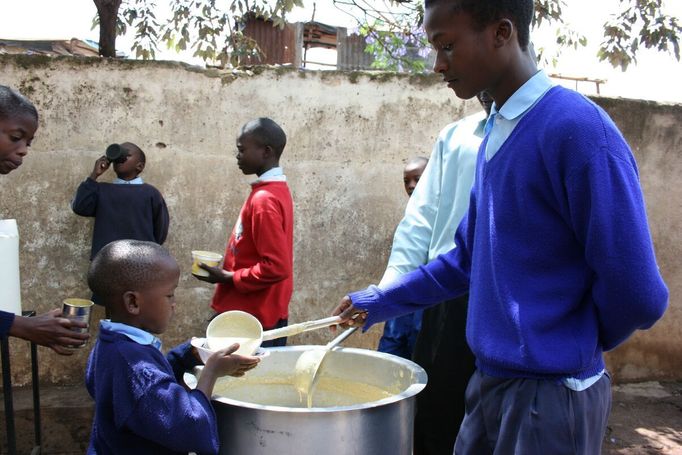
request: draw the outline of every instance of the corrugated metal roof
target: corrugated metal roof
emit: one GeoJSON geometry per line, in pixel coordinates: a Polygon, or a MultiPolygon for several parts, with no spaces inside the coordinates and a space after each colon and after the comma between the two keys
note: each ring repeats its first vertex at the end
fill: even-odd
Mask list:
{"type": "Polygon", "coordinates": [[[74,38],[67,40],[12,40],[0,38],[0,54],[29,54],[52,55],[68,55],[91,56],[95,57],[99,55],[97,47],[91,45],[84,41],[74,38]]]}
{"type": "Polygon", "coordinates": [[[364,38],[356,34],[347,35],[347,28],[331,26],[315,22],[288,24],[282,29],[274,26],[273,22],[257,18],[251,18],[247,22],[243,33],[256,41],[264,56],[259,62],[254,59],[244,59],[241,64],[292,64],[300,68],[302,61],[303,48],[320,47],[337,50],[337,68],[343,70],[353,70],[370,69],[373,59],[371,55],[364,52],[365,46],[364,38]]]}
{"type": "Polygon", "coordinates": [[[373,56],[364,51],[366,44],[363,36],[355,34],[347,35],[346,29],[339,29],[338,37],[337,58],[337,68],[340,70],[357,70],[370,69],[373,61],[373,56]]]}
{"type": "Polygon", "coordinates": [[[296,40],[297,28],[296,24],[287,24],[282,28],[274,26],[273,21],[265,21],[261,19],[249,19],[244,30],[244,34],[257,42],[260,49],[264,55],[261,61],[253,61],[256,59],[249,59],[241,63],[250,64],[298,64],[296,60],[297,52],[296,40]]]}

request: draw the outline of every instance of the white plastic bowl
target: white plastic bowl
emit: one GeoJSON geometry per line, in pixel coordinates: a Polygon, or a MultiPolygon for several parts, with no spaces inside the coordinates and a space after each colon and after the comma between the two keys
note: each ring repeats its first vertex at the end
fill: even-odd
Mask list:
{"type": "MultiPolygon", "coordinates": [[[[190,342],[192,346],[196,348],[200,358],[203,363],[205,364],[209,357],[217,351],[212,350],[208,347],[206,338],[192,338],[190,342]]],[[[256,352],[252,354],[258,356],[262,357],[266,357],[269,355],[269,351],[265,349],[259,348],[256,352]]]]}
{"type": "Polygon", "coordinates": [[[208,348],[215,351],[228,347],[236,342],[240,344],[240,348],[236,352],[236,354],[245,355],[253,355],[261,345],[263,336],[263,329],[261,323],[252,315],[243,311],[239,311],[235,310],[222,313],[215,317],[209,324],[206,330],[206,339],[208,348]]]}

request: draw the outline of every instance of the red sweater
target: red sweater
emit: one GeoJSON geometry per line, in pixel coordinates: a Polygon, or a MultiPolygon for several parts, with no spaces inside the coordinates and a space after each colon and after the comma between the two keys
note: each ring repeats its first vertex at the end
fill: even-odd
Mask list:
{"type": "Polygon", "coordinates": [[[251,193],[241,209],[239,218],[228,241],[223,268],[234,273],[233,283],[217,284],[211,305],[216,312],[220,313],[230,310],[242,310],[254,315],[266,329],[274,327],[278,320],[288,318],[288,306],[293,290],[293,202],[287,183],[282,181],[267,181],[253,184],[251,193]]]}

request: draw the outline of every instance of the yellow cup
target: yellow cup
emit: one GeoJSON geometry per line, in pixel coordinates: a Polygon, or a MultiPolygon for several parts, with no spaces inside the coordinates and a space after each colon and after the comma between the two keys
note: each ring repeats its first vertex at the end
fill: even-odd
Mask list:
{"type": "Polygon", "coordinates": [[[208,277],[209,273],[199,267],[199,263],[203,263],[209,266],[217,267],[223,257],[223,256],[217,253],[207,251],[195,250],[191,252],[193,261],[191,273],[195,275],[200,276],[208,277]]]}

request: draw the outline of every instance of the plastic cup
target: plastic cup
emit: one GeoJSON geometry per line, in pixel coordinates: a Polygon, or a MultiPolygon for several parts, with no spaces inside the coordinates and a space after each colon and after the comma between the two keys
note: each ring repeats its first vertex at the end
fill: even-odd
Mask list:
{"type": "Polygon", "coordinates": [[[203,263],[209,266],[216,267],[224,257],[220,254],[208,251],[195,250],[191,252],[193,261],[192,268],[192,274],[199,276],[208,277],[209,273],[205,270],[199,267],[199,263],[203,263]]]}
{"type": "MultiPolygon", "coordinates": [[[[94,304],[91,300],[76,298],[68,298],[62,301],[62,311],[63,317],[72,320],[83,322],[87,324],[87,328],[72,328],[73,331],[81,333],[87,333],[89,329],[91,310],[94,304]]],[[[69,346],[73,348],[79,348],[85,346],[85,342],[84,344],[69,346]]]]}
{"type": "Polygon", "coordinates": [[[206,332],[206,341],[209,349],[213,351],[224,349],[235,343],[239,343],[240,347],[235,353],[241,355],[253,355],[261,345],[263,333],[263,329],[261,323],[252,315],[242,311],[235,310],[221,313],[212,320],[207,327],[206,332]]]}

